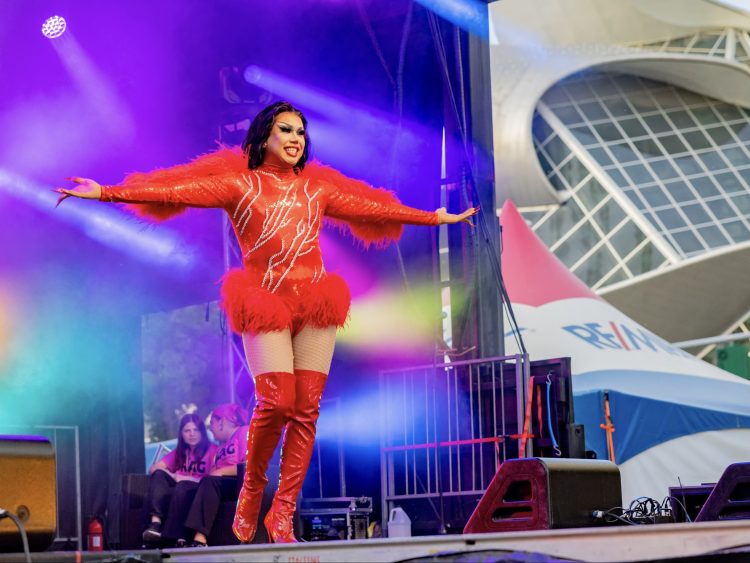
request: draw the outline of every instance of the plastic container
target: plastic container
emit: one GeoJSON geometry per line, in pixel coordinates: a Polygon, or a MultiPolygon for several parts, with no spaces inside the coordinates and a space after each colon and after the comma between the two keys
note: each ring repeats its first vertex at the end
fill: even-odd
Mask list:
{"type": "Polygon", "coordinates": [[[403,537],[411,537],[412,533],[411,528],[411,521],[405,511],[400,507],[394,507],[389,514],[388,527],[388,538],[403,537]]]}

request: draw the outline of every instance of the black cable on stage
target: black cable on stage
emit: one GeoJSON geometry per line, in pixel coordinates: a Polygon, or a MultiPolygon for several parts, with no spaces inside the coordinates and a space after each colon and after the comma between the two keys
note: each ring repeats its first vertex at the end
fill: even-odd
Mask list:
{"type": "MultiPolygon", "coordinates": [[[[436,48],[451,106],[455,115],[464,150],[465,162],[470,176],[468,183],[475,201],[481,201],[476,187],[476,165],[468,150],[468,137],[465,122],[465,111],[460,111],[450,77],[446,52],[436,15],[428,10],[427,14],[431,32],[436,48]]],[[[501,293],[501,297],[511,321],[511,329],[517,344],[523,354],[528,355],[526,347],[513,311],[511,302],[507,292],[498,258],[499,254],[490,236],[484,211],[480,208],[477,221],[483,236],[496,283],[501,293]]],[[[466,205],[473,205],[465,193],[466,205]]],[[[459,55],[459,71],[463,72],[461,65],[459,55]]],[[[502,227],[500,230],[502,238],[502,227]]]]}
{"type": "Polygon", "coordinates": [[[11,519],[15,524],[19,530],[22,540],[25,558],[27,563],[31,563],[32,559],[31,558],[28,540],[26,532],[24,527],[21,521],[16,515],[9,511],[5,509],[0,508],[0,520],[6,517],[11,519]]]}

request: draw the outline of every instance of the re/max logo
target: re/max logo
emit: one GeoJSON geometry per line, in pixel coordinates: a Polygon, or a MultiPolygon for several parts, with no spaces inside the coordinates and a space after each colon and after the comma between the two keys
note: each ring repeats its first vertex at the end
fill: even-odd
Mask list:
{"type": "Polygon", "coordinates": [[[596,322],[563,326],[563,329],[598,349],[612,349],[629,351],[650,349],[655,352],[665,352],[672,355],[687,357],[692,357],[687,353],[653,334],[638,327],[630,328],[626,325],[612,321],[607,324],[596,322]]]}

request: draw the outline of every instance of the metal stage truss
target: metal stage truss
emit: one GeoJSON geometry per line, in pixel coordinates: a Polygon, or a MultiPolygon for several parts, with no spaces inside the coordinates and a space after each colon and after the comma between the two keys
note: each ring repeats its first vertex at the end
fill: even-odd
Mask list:
{"type": "MultiPolygon", "coordinates": [[[[462,526],[477,500],[484,492],[502,462],[507,459],[519,457],[524,423],[524,406],[530,366],[527,356],[516,355],[419,366],[380,372],[381,426],[381,446],[380,450],[383,530],[391,509],[398,505],[406,508],[420,532],[445,533],[451,525],[462,526]],[[414,514],[427,514],[422,523],[415,521],[414,514]]],[[[532,440],[527,439],[524,449],[525,455],[529,455],[533,449],[532,440]]]]}

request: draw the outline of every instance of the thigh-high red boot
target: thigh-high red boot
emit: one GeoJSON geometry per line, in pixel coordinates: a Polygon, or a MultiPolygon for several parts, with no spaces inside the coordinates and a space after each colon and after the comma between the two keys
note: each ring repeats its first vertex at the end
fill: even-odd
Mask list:
{"type": "Polygon", "coordinates": [[[270,509],[263,521],[272,543],[292,543],[297,541],[293,531],[293,519],[297,499],[303,484],[313,450],[317,420],[319,415],[321,397],[327,377],[324,373],[308,370],[295,370],[296,394],[294,414],[287,424],[282,448],[279,486],[270,509]]]}
{"type": "Polygon", "coordinates": [[[268,372],[254,377],[256,402],[248,431],[246,466],[243,483],[238,501],[232,529],[236,537],[243,543],[249,543],[255,535],[263,492],[268,480],[266,476],[267,467],[281,436],[282,429],[294,412],[295,390],[295,374],[283,372],[268,372]]]}

